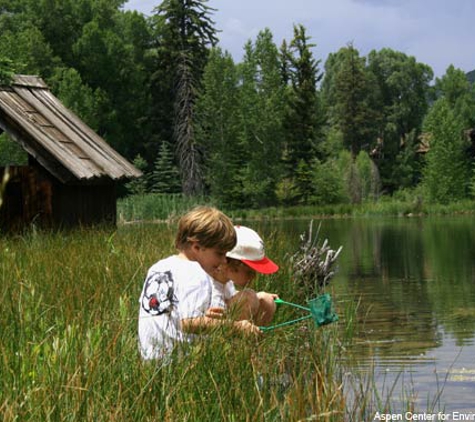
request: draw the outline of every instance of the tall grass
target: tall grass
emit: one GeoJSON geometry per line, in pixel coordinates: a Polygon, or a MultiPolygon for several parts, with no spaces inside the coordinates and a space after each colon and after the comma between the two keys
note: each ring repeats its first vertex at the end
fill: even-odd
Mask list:
{"type": "Polygon", "coordinates": [[[210,200],[203,197],[191,197],[180,194],[154,194],[140,194],[128,196],[118,200],[118,215],[119,221],[125,222],[142,221],[170,220],[179,216],[197,204],[203,205],[204,204],[212,205],[210,200]]]}
{"type": "MultiPolygon", "coordinates": [[[[0,298],[3,306],[0,316],[0,415],[3,421],[298,421],[310,420],[341,421],[370,421],[381,400],[372,382],[353,374],[351,383],[346,382],[348,372],[341,363],[347,359],[345,346],[351,339],[356,310],[339,309],[341,322],[322,329],[304,324],[266,334],[262,339],[245,339],[233,337],[225,331],[217,332],[183,353],[177,353],[170,364],[141,361],[138,353],[136,333],[139,295],[146,270],[155,260],[171,254],[175,227],[164,224],[123,226],[118,231],[96,230],[49,234],[34,232],[22,237],[0,238],[0,298]]],[[[267,278],[257,279],[257,288],[267,288],[270,281],[287,300],[301,301],[284,270],[271,281],[267,278]]],[[[268,245],[269,252],[280,263],[296,248],[282,236],[276,235],[268,245]]],[[[286,319],[288,310],[281,308],[277,318],[286,319]]]]}

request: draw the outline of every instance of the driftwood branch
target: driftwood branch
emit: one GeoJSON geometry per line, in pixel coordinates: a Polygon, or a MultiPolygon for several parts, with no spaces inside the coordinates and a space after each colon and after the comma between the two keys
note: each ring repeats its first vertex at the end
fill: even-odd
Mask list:
{"type": "Polygon", "coordinates": [[[308,233],[300,235],[301,243],[298,252],[291,257],[293,274],[297,283],[304,287],[309,294],[322,293],[324,287],[328,285],[338,269],[336,262],[342,250],[342,245],[336,251],[330,248],[327,238],[322,245],[319,245],[319,239],[320,225],[315,236],[313,234],[313,221],[311,221],[309,227],[308,233]]]}

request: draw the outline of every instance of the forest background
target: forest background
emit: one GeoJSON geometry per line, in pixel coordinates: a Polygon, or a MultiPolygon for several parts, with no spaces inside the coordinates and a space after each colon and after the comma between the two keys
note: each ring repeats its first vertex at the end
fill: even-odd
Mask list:
{"type": "MultiPolygon", "coordinates": [[[[122,190],[123,195],[153,194],[207,198],[227,209],[303,205],[356,204],[391,197],[422,203],[445,204],[475,198],[475,71],[467,73],[450,65],[444,75],[434,80],[433,70],[413,56],[386,48],[362,56],[352,44],[345,45],[322,61],[313,56],[316,45],[302,24],[293,25],[293,37],[276,46],[271,30],[264,28],[245,44],[243,60],[237,64],[228,52],[219,48],[219,33],[206,0],[163,0],[149,17],[135,11],[125,11],[123,0],[0,0],[0,83],[8,84],[13,74],[34,74],[42,77],[54,93],[117,150],[144,172],[144,176],[127,184],[122,190]]],[[[0,165],[26,164],[26,153],[3,134],[0,138],[0,165]]]]}

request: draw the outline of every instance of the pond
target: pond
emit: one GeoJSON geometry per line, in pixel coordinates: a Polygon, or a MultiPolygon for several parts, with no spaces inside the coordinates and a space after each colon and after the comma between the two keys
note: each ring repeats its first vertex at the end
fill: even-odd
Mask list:
{"type": "MultiPolygon", "coordinates": [[[[333,249],[343,246],[343,251],[339,259],[339,270],[331,284],[331,291],[337,307],[341,310],[352,301],[358,302],[354,344],[351,351],[354,358],[347,364],[355,371],[373,373],[382,397],[391,396],[391,403],[397,407],[413,403],[415,408],[450,414],[452,419],[458,414],[468,418],[458,420],[475,420],[475,217],[461,216],[459,217],[372,219],[334,219],[314,221],[314,228],[320,226],[319,239],[328,239],[333,249]]],[[[281,221],[278,228],[296,237],[307,230],[310,221],[281,221]]]]}

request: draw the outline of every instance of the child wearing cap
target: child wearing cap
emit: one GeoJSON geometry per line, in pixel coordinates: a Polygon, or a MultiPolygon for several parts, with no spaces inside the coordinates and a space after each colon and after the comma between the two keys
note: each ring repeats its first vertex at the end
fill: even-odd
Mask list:
{"type": "MultiPolygon", "coordinates": [[[[209,274],[214,272],[219,266],[226,263],[226,252],[232,249],[236,242],[236,232],[230,219],[217,209],[210,207],[199,207],[192,210],[180,219],[175,243],[178,253],[155,263],[148,271],[139,300],[140,306],[138,326],[139,341],[141,354],[144,359],[162,358],[169,354],[177,343],[190,343],[200,334],[205,333],[218,326],[230,323],[224,319],[216,319],[209,312],[212,295],[212,280],[209,274]]],[[[261,330],[247,320],[231,322],[233,328],[247,334],[259,334],[261,330]]]]}
{"type": "Polygon", "coordinates": [[[264,242],[254,230],[243,226],[235,226],[237,242],[234,248],[226,254],[228,263],[221,265],[212,272],[213,280],[212,306],[207,315],[219,318],[227,308],[231,311],[232,318],[236,320],[249,320],[258,325],[267,325],[272,321],[276,308],[274,300],[279,297],[275,293],[259,292],[246,288],[255,277],[256,273],[267,274],[275,273],[279,269],[278,265],[265,256],[264,242]],[[237,285],[241,290],[236,290],[237,285]]]}

